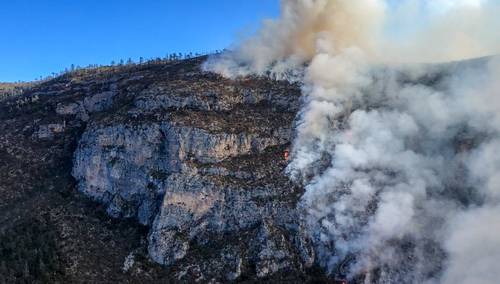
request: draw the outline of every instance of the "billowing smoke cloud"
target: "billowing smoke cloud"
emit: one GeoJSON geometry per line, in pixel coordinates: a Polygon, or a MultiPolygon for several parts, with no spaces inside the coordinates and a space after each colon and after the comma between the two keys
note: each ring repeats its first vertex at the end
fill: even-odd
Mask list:
{"type": "MultiPolygon", "coordinates": [[[[291,175],[307,185],[302,205],[307,213],[307,221],[319,248],[321,264],[335,274],[342,263],[351,277],[363,274],[382,283],[423,283],[427,281],[441,281],[445,283],[471,283],[462,279],[482,279],[486,283],[495,283],[499,273],[496,268],[500,255],[495,248],[500,240],[494,230],[485,230],[499,226],[500,162],[498,154],[500,150],[500,90],[498,61],[481,60],[445,65],[428,72],[403,68],[398,70],[379,67],[356,70],[353,77],[347,77],[332,67],[325,69],[332,78],[321,85],[317,80],[308,93],[308,102],[300,117],[293,160],[289,167],[291,175]],[[337,84],[329,85],[335,79],[344,78],[347,85],[337,84]],[[442,268],[446,276],[441,279],[442,268]]],[[[334,56],[333,61],[322,66],[340,64],[334,56]]],[[[308,69],[317,68],[315,58],[308,69]]]]}
{"type": "Polygon", "coordinates": [[[494,1],[468,0],[399,1],[365,0],[282,0],[282,17],[275,21],[268,21],[256,36],[245,41],[234,51],[208,61],[204,68],[232,77],[249,74],[270,75],[280,78],[300,79],[303,83],[304,104],[298,118],[291,163],[287,169],[292,179],[305,184],[306,190],[300,205],[304,212],[304,220],[317,247],[318,262],[331,273],[368,283],[497,283],[500,278],[500,239],[497,234],[500,229],[500,96],[500,58],[491,57],[455,62],[461,60],[500,53],[500,4],[494,1]]]}
{"type": "Polygon", "coordinates": [[[251,74],[273,74],[282,75],[310,61],[319,53],[337,54],[348,48],[357,47],[372,61],[387,62],[435,62],[477,57],[496,53],[500,44],[500,33],[497,28],[500,23],[497,16],[500,11],[500,5],[497,0],[329,0],[282,0],[282,12],[279,20],[266,20],[257,35],[241,42],[236,49],[217,58],[212,58],[206,65],[206,69],[232,77],[251,74]]]}

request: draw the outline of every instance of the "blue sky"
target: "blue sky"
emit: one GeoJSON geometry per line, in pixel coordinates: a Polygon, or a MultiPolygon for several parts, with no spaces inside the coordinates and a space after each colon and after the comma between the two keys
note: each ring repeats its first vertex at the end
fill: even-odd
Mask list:
{"type": "Polygon", "coordinates": [[[108,64],[113,60],[144,57],[162,57],[171,52],[205,52],[227,47],[239,37],[255,30],[262,19],[279,16],[279,0],[47,0],[4,0],[0,8],[0,81],[32,80],[64,69],[72,64],[84,66],[91,64],[108,64]]]}

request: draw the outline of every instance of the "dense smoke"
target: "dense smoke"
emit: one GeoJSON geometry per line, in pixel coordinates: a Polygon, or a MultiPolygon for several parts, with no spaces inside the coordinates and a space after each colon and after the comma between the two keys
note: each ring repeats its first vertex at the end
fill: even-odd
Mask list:
{"type": "MultiPolygon", "coordinates": [[[[407,69],[399,70],[376,68],[346,80],[348,85],[337,84],[328,87],[317,83],[309,89],[308,102],[300,117],[293,160],[289,167],[292,176],[305,182],[307,191],[303,198],[303,205],[307,213],[307,222],[316,239],[322,264],[334,273],[340,263],[346,263],[350,276],[373,272],[381,283],[418,283],[439,279],[442,265],[447,265],[442,283],[471,283],[461,280],[471,278],[494,284],[499,274],[495,268],[500,257],[497,247],[500,241],[494,230],[488,231],[481,227],[492,228],[500,226],[499,206],[500,182],[500,160],[497,153],[500,149],[500,100],[499,93],[500,63],[483,59],[444,66],[429,73],[422,73],[407,69]],[[330,97],[329,92],[337,93],[330,97]]],[[[338,79],[345,75],[335,73],[336,68],[328,68],[331,76],[338,79]]],[[[314,59],[309,68],[316,68],[314,59]]],[[[333,79],[325,81],[328,85],[333,79]]]]}
{"type": "Polygon", "coordinates": [[[317,248],[319,263],[332,274],[371,283],[497,283],[500,278],[500,239],[497,234],[500,230],[500,108],[500,58],[491,57],[455,62],[450,62],[500,53],[500,4],[494,1],[468,0],[399,1],[365,0],[283,0],[281,19],[267,22],[256,36],[243,42],[234,51],[208,61],[205,67],[229,77],[250,74],[270,74],[279,78],[300,78],[303,83],[304,104],[299,114],[291,162],[287,170],[293,179],[304,184],[306,189],[300,205],[304,211],[304,219],[317,248]]]}
{"type": "Polygon", "coordinates": [[[231,77],[250,74],[264,74],[271,73],[281,75],[310,61],[320,53],[337,54],[354,47],[361,49],[370,60],[386,63],[391,62],[438,62],[490,55],[497,51],[500,41],[498,27],[500,23],[498,16],[500,6],[497,0],[353,0],[282,0],[282,12],[279,20],[266,20],[257,35],[241,42],[233,52],[208,60],[207,69],[231,77]]]}

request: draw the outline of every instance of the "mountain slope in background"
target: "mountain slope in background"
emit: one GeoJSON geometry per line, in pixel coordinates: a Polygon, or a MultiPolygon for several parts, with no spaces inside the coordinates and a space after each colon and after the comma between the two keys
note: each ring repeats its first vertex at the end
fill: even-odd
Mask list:
{"type": "MultiPolygon", "coordinates": [[[[78,71],[32,86],[22,94],[6,96],[0,102],[0,283],[86,282],[95,283],[124,283],[176,281],[199,282],[257,281],[326,282],[331,281],[318,266],[319,258],[314,245],[317,236],[307,230],[300,202],[304,188],[291,182],[284,172],[287,164],[284,154],[290,146],[295,118],[300,107],[300,85],[254,77],[231,80],[200,70],[205,57],[190,60],[78,71]]],[[[432,73],[419,79],[419,85],[437,86],[457,70],[485,64],[488,58],[437,66],[432,73]]],[[[454,149],[467,149],[473,141],[465,139],[455,141],[454,149]]],[[[335,273],[342,275],[342,263],[335,273]]],[[[413,80],[402,75],[401,80],[413,80]]]]}
{"type": "Polygon", "coordinates": [[[133,282],[177,280],[188,281],[275,279],[311,280],[313,266],[314,253],[309,241],[301,229],[300,216],[296,205],[304,189],[292,184],[283,173],[286,162],[282,156],[292,137],[292,124],[299,106],[300,89],[296,85],[264,79],[252,78],[231,81],[199,70],[204,57],[184,61],[73,72],[35,86],[21,95],[7,97],[0,102],[0,240],[0,282],[133,282]]]}

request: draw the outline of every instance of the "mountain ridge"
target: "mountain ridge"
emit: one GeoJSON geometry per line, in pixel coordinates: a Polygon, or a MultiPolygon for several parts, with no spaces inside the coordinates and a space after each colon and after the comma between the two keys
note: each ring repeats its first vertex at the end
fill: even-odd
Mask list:
{"type": "Polygon", "coordinates": [[[7,241],[1,251],[4,260],[1,266],[4,281],[136,282],[151,281],[232,281],[276,279],[296,281],[316,279],[307,272],[314,268],[311,258],[312,249],[305,236],[301,235],[297,203],[302,191],[285,177],[283,153],[290,143],[293,121],[299,106],[300,91],[297,85],[260,78],[244,78],[231,81],[199,69],[206,57],[176,62],[113,68],[104,72],[70,73],[36,85],[24,93],[0,100],[0,124],[3,130],[0,140],[0,191],[4,197],[0,204],[2,218],[0,236],[7,241]],[[41,243],[48,243],[48,248],[31,252],[41,243]],[[28,247],[17,252],[6,246],[28,247]],[[21,238],[15,238],[18,231],[27,231],[21,238]],[[47,232],[38,237],[37,231],[47,232]]]}

